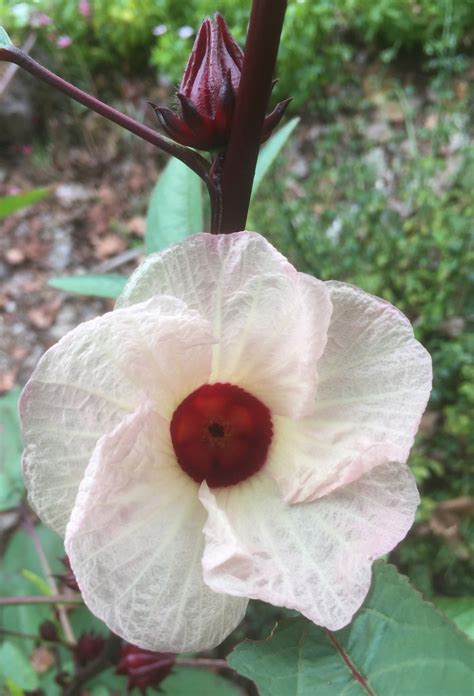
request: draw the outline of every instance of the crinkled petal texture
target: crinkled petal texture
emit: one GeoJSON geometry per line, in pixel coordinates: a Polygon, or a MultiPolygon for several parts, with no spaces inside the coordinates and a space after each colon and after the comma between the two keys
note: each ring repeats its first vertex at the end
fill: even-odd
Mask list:
{"type": "Polygon", "coordinates": [[[203,560],[204,579],[213,590],[237,596],[258,599],[297,610],[317,624],[336,630],[346,625],[364,600],[370,586],[372,561],[391,550],[405,535],[412,524],[419,499],[414,478],[405,465],[385,464],[364,475],[357,481],[313,502],[290,505],[284,502],[274,481],[264,472],[235,487],[210,490],[204,482],[201,486],[200,497],[208,512],[208,519],[205,526],[206,544],[203,560]]]}
{"type": "Polygon", "coordinates": [[[177,466],[169,436],[169,423],[155,411],[151,401],[125,419],[112,433],[101,438],[86,470],[66,533],[65,546],[86,605],[116,633],[138,646],[157,651],[179,652],[212,648],[221,642],[243,618],[248,600],[214,592],[203,582],[201,562],[204,545],[203,527],[206,513],[198,498],[198,485],[177,466]]]}
{"type": "Polygon", "coordinates": [[[274,419],[274,445],[269,468],[288,502],[299,502],[313,500],[357,479],[375,467],[390,461],[405,463],[431,390],[432,372],[430,355],[414,337],[412,328],[406,317],[390,304],[355,287],[340,283],[328,282],[333,309],[326,348],[318,364],[319,380],[314,411],[310,417],[298,421],[278,416],[274,419]]]}
{"type": "Polygon", "coordinates": [[[25,445],[23,471],[31,505],[44,522],[63,535],[70,516],[79,485],[98,439],[108,433],[147,398],[153,398],[162,416],[169,417],[180,402],[188,393],[208,380],[211,368],[212,339],[208,323],[186,307],[182,301],[172,297],[156,297],[132,307],[115,311],[81,325],[69,333],[44,355],[22,393],[20,411],[25,445]]]}
{"type": "Polygon", "coordinates": [[[131,278],[118,302],[120,308],[145,300],[156,294],[169,295],[182,299],[188,306],[210,322],[215,339],[211,382],[228,382],[239,385],[264,402],[273,413],[296,418],[312,413],[317,385],[317,362],[325,348],[331,311],[329,292],[325,284],[305,274],[301,274],[262,237],[256,233],[242,232],[226,235],[199,234],[148,258],[131,278]]]}
{"type": "Polygon", "coordinates": [[[199,234],[148,258],[130,279],[115,311],[78,327],[44,355],[22,395],[20,409],[26,446],[23,463],[30,502],[42,520],[66,536],[66,549],[86,604],[116,633],[144,648],[167,652],[202,650],[219,644],[241,620],[249,597],[298,610],[317,623],[335,629],[345,626],[362,602],[369,587],[371,561],[392,549],[410,528],[419,499],[414,481],[405,463],[431,387],[431,359],[416,340],[407,319],[389,304],[348,285],[322,282],[298,272],[259,234],[243,232],[227,235],[199,234]],[[199,485],[180,469],[171,441],[170,419],[183,400],[204,384],[232,383],[261,401],[271,414],[274,435],[262,470],[244,482],[224,488],[199,485]]]}

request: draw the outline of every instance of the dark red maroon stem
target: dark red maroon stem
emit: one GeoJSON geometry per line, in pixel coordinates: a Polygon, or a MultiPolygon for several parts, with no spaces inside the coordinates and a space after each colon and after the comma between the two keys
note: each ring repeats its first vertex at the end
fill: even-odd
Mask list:
{"type": "Polygon", "coordinates": [[[17,47],[0,48],[0,61],[5,61],[15,63],[33,75],[104,117],[159,148],[165,152],[176,157],[182,161],[204,180],[212,197],[212,187],[209,183],[209,164],[204,157],[166,138],[156,131],[117,110],[71,84],[43,66],[17,47]]]}
{"type": "Polygon", "coordinates": [[[222,212],[220,233],[229,233],[245,229],[253,181],[260,143],[263,124],[271,92],[273,76],[287,2],[287,0],[253,0],[252,10],[244,55],[244,60],[230,140],[227,150],[222,179],[222,212]]]}
{"type": "Polygon", "coordinates": [[[345,651],[333,632],[326,629],[324,629],[327,636],[351,673],[352,677],[360,684],[367,694],[367,696],[375,696],[375,694],[369,685],[366,677],[360,673],[345,651]]]}

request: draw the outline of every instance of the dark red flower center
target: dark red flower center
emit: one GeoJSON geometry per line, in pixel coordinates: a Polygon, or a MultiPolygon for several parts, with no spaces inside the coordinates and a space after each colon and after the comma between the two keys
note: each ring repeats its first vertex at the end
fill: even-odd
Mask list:
{"type": "Polygon", "coordinates": [[[240,387],[230,384],[217,383],[210,385],[203,385],[184,399],[173,414],[170,429],[172,441],[178,462],[183,470],[193,479],[198,482],[206,481],[210,487],[220,487],[234,485],[246,479],[261,469],[265,463],[272,436],[272,422],[269,409],[259,400],[240,387]]]}

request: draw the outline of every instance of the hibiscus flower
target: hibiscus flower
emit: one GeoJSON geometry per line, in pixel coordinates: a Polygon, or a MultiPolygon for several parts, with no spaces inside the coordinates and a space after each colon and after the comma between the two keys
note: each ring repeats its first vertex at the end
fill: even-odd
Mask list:
{"type": "Polygon", "coordinates": [[[321,281],[299,272],[259,234],[242,232],[218,236],[200,233],[147,258],[130,279],[114,311],[76,327],[44,355],[23,392],[20,408],[26,447],[22,464],[30,502],[41,519],[61,534],[86,605],[113,630],[131,643],[150,650],[179,652],[208,649],[220,643],[242,620],[250,597],[294,609],[318,624],[334,630],[348,624],[370,587],[372,561],[393,549],[411,527],[419,499],[414,479],[405,463],[431,389],[431,358],[414,337],[409,321],[395,307],[348,284],[321,281]]]}

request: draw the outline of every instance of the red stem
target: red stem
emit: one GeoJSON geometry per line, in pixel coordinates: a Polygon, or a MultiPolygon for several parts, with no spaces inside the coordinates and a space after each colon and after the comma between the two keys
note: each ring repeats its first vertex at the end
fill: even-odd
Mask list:
{"type": "Polygon", "coordinates": [[[334,633],[326,629],[324,630],[329,639],[351,673],[353,677],[365,690],[368,696],[376,696],[369,685],[366,677],[360,673],[347,654],[342,646],[337,639],[334,633]]]}
{"type": "Polygon", "coordinates": [[[264,120],[271,92],[273,76],[287,2],[287,0],[253,0],[243,64],[230,140],[227,150],[222,179],[222,215],[220,232],[229,233],[245,229],[246,222],[264,120]]]}
{"type": "Polygon", "coordinates": [[[171,155],[181,160],[197,174],[201,177],[209,188],[209,162],[199,154],[173,142],[156,131],[117,110],[85,92],[68,82],[43,66],[17,47],[0,48],[0,61],[13,62],[33,75],[90,109],[171,155]]]}

